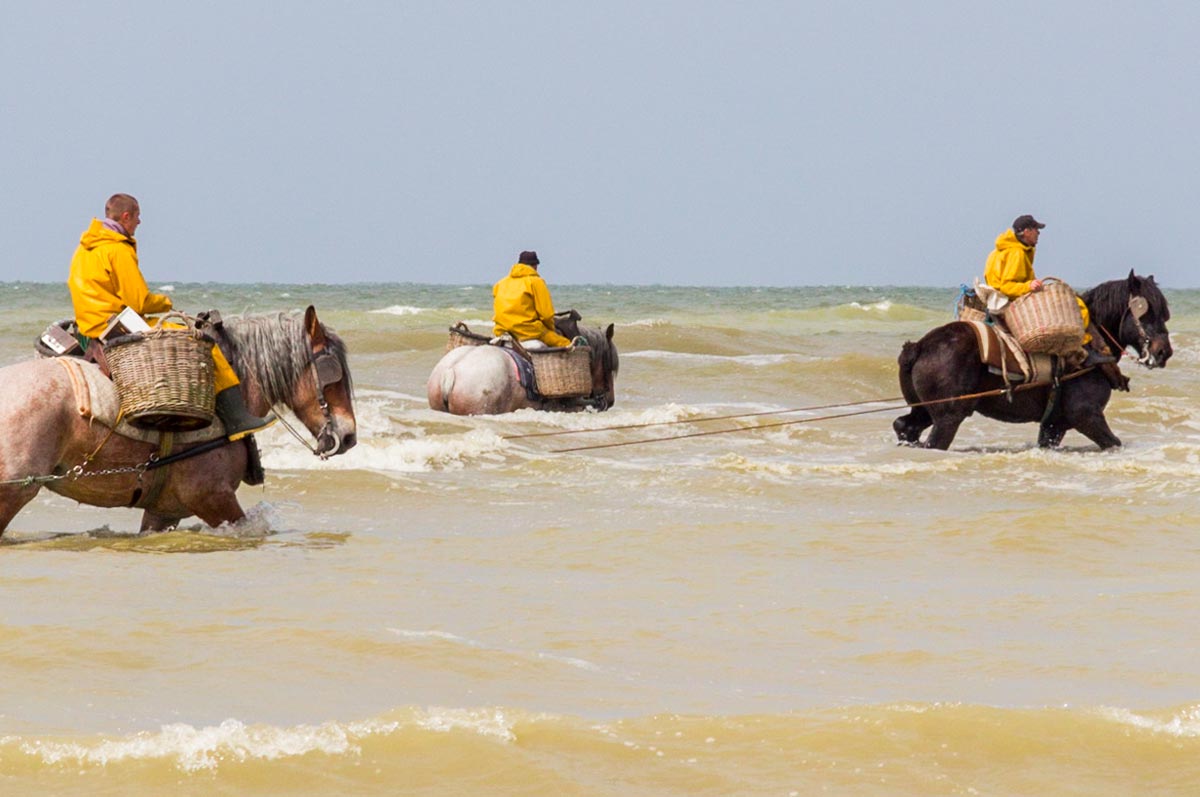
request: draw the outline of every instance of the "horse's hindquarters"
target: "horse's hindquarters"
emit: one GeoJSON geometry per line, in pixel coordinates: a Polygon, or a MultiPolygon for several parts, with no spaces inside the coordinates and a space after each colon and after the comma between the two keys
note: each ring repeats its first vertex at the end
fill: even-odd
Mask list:
{"type": "Polygon", "coordinates": [[[530,406],[510,356],[504,351],[494,346],[457,347],[444,355],[432,371],[427,384],[427,397],[431,408],[457,415],[499,414],[530,406]]]}

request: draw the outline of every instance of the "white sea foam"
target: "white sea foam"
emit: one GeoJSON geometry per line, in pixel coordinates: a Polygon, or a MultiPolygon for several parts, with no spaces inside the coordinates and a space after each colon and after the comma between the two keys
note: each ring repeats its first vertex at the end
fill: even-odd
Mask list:
{"type": "Polygon", "coordinates": [[[1172,717],[1165,720],[1143,716],[1122,708],[1104,708],[1099,711],[1101,717],[1126,725],[1156,733],[1185,738],[1200,737],[1200,706],[1194,706],[1186,709],[1172,717]]]}
{"type": "Polygon", "coordinates": [[[678,360],[692,362],[726,363],[731,362],[757,366],[767,366],[776,365],[787,362],[810,362],[814,359],[808,355],[779,353],[769,354],[729,355],[701,354],[682,352],[673,352],[661,350],[644,350],[620,354],[623,359],[678,360]]]}
{"type": "Polygon", "coordinates": [[[464,730],[509,742],[515,741],[516,737],[512,730],[511,724],[502,711],[497,709],[483,710],[475,710],[440,708],[431,708],[415,719],[417,725],[428,730],[439,732],[448,732],[456,730],[464,730]]]}
{"type": "Polygon", "coordinates": [[[172,292],[176,290],[176,286],[167,284],[169,285],[163,285],[159,287],[159,290],[165,292],[172,292]]]}
{"type": "Polygon", "coordinates": [[[173,759],[179,769],[188,772],[217,769],[222,762],[242,762],[254,760],[274,760],[305,755],[314,752],[332,755],[359,754],[358,741],[368,736],[393,732],[399,725],[394,722],[371,721],[344,723],[329,722],[319,725],[300,725],[287,728],[268,726],[248,726],[236,719],[227,719],[217,726],[195,727],[182,723],[163,726],[157,733],[144,732],[120,739],[102,740],[94,743],[39,741],[26,742],[20,747],[25,754],[39,757],[48,764],[73,763],[80,765],[101,766],[127,761],[173,759]]]}
{"type": "Polygon", "coordinates": [[[415,630],[388,628],[390,632],[402,638],[416,641],[433,640],[455,644],[476,649],[489,650],[517,657],[532,656],[540,660],[558,662],[579,669],[595,672],[602,671],[599,666],[583,659],[538,651],[528,653],[518,650],[490,645],[483,642],[463,637],[447,632],[432,630],[415,630]]]}
{"type": "Polygon", "coordinates": [[[886,312],[892,308],[893,304],[890,300],[880,300],[880,301],[868,304],[863,304],[856,301],[850,302],[849,306],[869,312],[886,312]]]}
{"type": "Polygon", "coordinates": [[[323,461],[297,445],[263,450],[263,464],[266,469],[305,470],[363,470],[409,473],[448,469],[459,470],[471,461],[504,450],[507,444],[497,433],[486,429],[475,429],[459,435],[442,435],[401,439],[360,434],[361,442],[347,453],[323,461]]]}
{"type": "Polygon", "coordinates": [[[424,308],[412,306],[394,305],[385,308],[369,311],[369,313],[376,314],[386,314],[402,316],[407,315],[413,315],[432,311],[428,308],[424,308]]]}

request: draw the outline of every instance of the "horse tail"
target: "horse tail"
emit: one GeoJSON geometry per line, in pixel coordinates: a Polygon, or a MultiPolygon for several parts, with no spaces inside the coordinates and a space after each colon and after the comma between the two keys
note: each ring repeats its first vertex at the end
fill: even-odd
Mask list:
{"type": "Polygon", "coordinates": [[[449,412],[450,395],[453,389],[455,382],[455,369],[452,367],[443,370],[440,381],[440,391],[444,411],[449,412]]]}
{"type": "Polygon", "coordinates": [[[898,363],[903,374],[911,374],[912,369],[921,352],[920,342],[915,343],[910,341],[905,343],[898,358],[898,363]]]}

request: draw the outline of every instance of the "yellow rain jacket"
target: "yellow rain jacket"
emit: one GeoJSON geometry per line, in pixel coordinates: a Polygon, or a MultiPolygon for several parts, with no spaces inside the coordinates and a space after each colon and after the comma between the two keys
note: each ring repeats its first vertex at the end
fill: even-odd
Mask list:
{"type": "Polygon", "coordinates": [[[507,332],[519,341],[538,340],[555,347],[567,347],[571,342],[555,330],[553,306],[548,288],[534,267],[519,263],[513,266],[509,275],[496,283],[493,288],[494,304],[494,334],[498,336],[507,332]]]}
{"type": "Polygon", "coordinates": [[[98,219],[93,219],[90,226],[81,236],[80,244],[72,258],[68,283],[74,307],[76,322],[80,333],[91,338],[98,337],[104,330],[110,318],[128,306],[141,316],[169,311],[173,305],[169,297],[150,292],[139,267],[135,239],[109,229],[98,219]]]}
{"type": "MultiPolygon", "coordinates": [[[[1033,267],[1034,247],[1025,244],[1019,240],[1013,230],[1009,229],[995,240],[995,248],[987,258],[984,275],[987,284],[1012,299],[1027,294],[1030,290],[1030,283],[1036,278],[1033,267]]],[[[1087,331],[1090,321],[1088,308],[1081,298],[1076,297],[1080,310],[1085,332],[1084,345],[1090,342],[1091,336],[1087,331]]]]}
{"type": "MultiPolygon", "coordinates": [[[[110,229],[98,219],[93,219],[89,227],[83,234],[71,262],[68,284],[80,333],[93,339],[102,334],[112,316],[129,307],[142,316],[166,312],[172,308],[171,299],[164,295],[151,293],[139,268],[135,239],[110,229]]],[[[239,384],[239,378],[217,346],[213,346],[214,390],[219,393],[226,388],[239,384]]]]}

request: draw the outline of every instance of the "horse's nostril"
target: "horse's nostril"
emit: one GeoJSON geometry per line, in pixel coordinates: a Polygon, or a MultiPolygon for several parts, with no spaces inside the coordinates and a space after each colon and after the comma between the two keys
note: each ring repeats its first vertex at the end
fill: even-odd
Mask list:
{"type": "Polygon", "coordinates": [[[354,447],[357,441],[355,433],[351,433],[344,436],[341,441],[339,452],[344,452],[354,447]]]}

